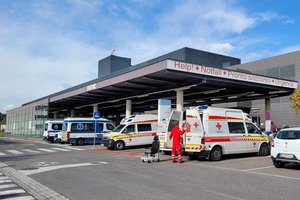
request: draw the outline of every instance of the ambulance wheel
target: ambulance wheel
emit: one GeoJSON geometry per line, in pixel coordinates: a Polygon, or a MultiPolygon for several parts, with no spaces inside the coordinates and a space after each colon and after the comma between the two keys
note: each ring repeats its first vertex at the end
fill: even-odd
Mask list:
{"type": "Polygon", "coordinates": [[[217,161],[221,160],[222,156],[222,149],[219,147],[215,147],[211,150],[210,155],[210,160],[213,161],[217,161]]]}
{"type": "Polygon", "coordinates": [[[80,146],[84,145],[84,139],[82,138],[80,138],[76,140],[76,145],[80,146]]]}
{"type": "Polygon", "coordinates": [[[123,150],[125,147],[125,145],[123,141],[116,141],[114,147],[115,150],[123,150]]]}
{"type": "Polygon", "coordinates": [[[264,143],[263,143],[260,148],[259,153],[260,156],[265,156],[269,155],[269,148],[268,144],[264,143]]]}

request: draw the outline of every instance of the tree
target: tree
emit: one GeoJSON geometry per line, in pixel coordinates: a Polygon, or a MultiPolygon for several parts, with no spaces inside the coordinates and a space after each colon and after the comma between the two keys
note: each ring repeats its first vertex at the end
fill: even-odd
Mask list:
{"type": "Polygon", "coordinates": [[[297,114],[299,114],[300,112],[300,88],[299,88],[295,90],[291,97],[292,111],[296,113],[297,114]]]}

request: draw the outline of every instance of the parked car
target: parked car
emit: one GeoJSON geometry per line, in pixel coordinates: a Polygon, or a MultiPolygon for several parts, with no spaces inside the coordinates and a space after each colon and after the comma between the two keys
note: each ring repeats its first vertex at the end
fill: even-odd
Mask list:
{"type": "Polygon", "coordinates": [[[300,126],[294,126],[292,127],[284,128],[279,131],[274,138],[271,145],[271,157],[273,161],[273,163],[276,168],[280,168],[285,166],[286,164],[291,163],[300,163],[300,126]]]}

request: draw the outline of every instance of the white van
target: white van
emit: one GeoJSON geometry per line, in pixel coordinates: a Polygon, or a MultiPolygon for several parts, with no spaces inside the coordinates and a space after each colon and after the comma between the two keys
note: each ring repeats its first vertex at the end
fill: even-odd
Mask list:
{"type": "Polygon", "coordinates": [[[64,121],[63,130],[62,134],[66,135],[67,139],[72,145],[76,145],[93,144],[95,139],[96,143],[100,144],[104,133],[105,134],[106,134],[112,131],[115,127],[112,122],[107,119],[103,118],[98,119],[90,118],[66,118],[64,121]],[[95,129],[96,126],[96,131],[95,129]]]}
{"type": "Polygon", "coordinates": [[[54,138],[56,134],[62,130],[63,124],[63,120],[47,120],[49,121],[45,121],[44,128],[43,139],[47,141],[54,142],[54,138]]]}
{"type": "Polygon", "coordinates": [[[142,146],[151,145],[153,141],[153,137],[156,135],[157,127],[157,115],[152,115],[148,114],[146,115],[132,115],[123,119],[122,120],[119,126],[118,126],[109,134],[103,137],[102,143],[109,149],[121,150],[126,147],[137,146],[142,146]]]}
{"type": "Polygon", "coordinates": [[[242,110],[221,108],[216,108],[205,106],[201,106],[197,107],[188,108],[185,112],[173,111],[170,116],[170,120],[167,123],[165,130],[158,133],[160,141],[160,149],[164,151],[171,151],[172,144],[169,138],[169,135],[173,127],[175,121],[180,121],[180,127],[185,123],[184,127],[186,132],[183,136],[183,150],[189,154],[190,158],[195,158],[200,155],[203,156],[208,156],[212,161],[220,160],[224,154],[235,154],[256,152],[260,155],[265,156],[269,154],[269,140],[251,120],[249,116],[245,114],[242,110]]]}

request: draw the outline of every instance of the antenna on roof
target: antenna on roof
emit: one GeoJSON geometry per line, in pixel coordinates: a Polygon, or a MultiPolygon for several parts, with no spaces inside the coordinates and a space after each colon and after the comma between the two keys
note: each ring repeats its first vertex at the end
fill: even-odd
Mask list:
{"type": "Polygon", "coordinates": [[[113,49],[111,53],[111,55],[115,55],[116,49],[113,49]]]}

